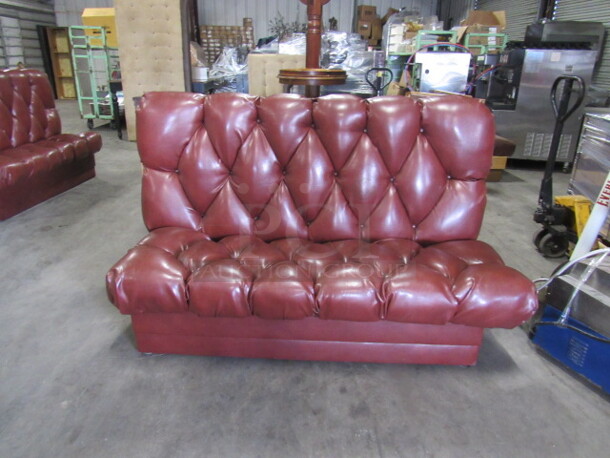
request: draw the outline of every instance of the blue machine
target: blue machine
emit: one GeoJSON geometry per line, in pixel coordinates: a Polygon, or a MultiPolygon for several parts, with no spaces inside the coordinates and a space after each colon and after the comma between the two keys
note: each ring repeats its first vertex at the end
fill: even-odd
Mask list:
{"type": "MultiPolygon", "coordinates": [[[[547,304],[540,322],[536,325],[532,339],[533,343],[542,351],[565,366],[583,376],[604,391],[610,394],[610,343],[595,340],[570,328],[541,324],[556,322],[561,318],[561,311],[547,304]]],[[[582,330],[597,337],[608,339],[610,336],[604,336],[594,331],[576,320],[569,318],[567,324],[572,327],[582,330]]]]}
{"type": "Polygon", "coordinates": [[[610,395],[610,260],[601,262],[577,263],[573,270],[557,277],[549,284],[541,304],[542,313],[534,324],[530,333],[532,341],[541,351],[569,369],[579,374],[606,393],[610,395]]]}

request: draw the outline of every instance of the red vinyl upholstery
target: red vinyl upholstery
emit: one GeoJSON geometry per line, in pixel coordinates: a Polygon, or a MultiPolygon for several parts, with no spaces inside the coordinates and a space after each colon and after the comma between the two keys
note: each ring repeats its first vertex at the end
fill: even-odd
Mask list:
{"type": "Polygon", "coordinates": [[[0,73],[0,220],[5,219],[94,176],[94,163],[93,154],[101,149],[101,136],[91,131],[77,135],[61,134],[61,122],[55,106],[51,87],[46,75],[36,70],[9,70],[0,73]]]}
{"type": "Polygon", "coordinates": [[[162,314],[240,319],[255,317],[268,321],[313,319],[346,322],[388,322],[418,324],[426,326],[514,327],[530,317],[538,305],[532,282],[504,264],[495,250],[477,239],[485,207],[485,178],[490,169],[494,138],[494,120],[487,107],[470,98],[442,96],[416,100],[405,97],[381,97],[365,100],[349,95],[327,96],[314,100],[286,94],[262,98],[238,94],[201,95],[182,93],[148,93],[138,111],[138,146],[143,165],[142,210],[149,234],[111,269],[106,279],[109,298],[124,314],[162,314]]]}

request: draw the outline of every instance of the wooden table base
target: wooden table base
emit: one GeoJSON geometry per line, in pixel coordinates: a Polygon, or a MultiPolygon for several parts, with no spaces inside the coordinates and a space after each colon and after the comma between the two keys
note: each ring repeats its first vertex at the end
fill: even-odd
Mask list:
{"type": "Polygon", "coordinates": [[[333,69],[309,68],[304,68],[300,69],[280,69],[279,78],[280,83],[288,86],[301,85],[305,85],[305,95],[308,97],[318,97],[320,93],[320,86],[325,85],[339,85],[345,83],[347,76],[345,70],[333,69]]]}

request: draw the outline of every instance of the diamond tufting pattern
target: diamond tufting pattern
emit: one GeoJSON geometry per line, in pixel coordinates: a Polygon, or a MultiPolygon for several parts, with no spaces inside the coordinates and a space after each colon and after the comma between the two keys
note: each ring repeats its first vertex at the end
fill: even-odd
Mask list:
{"type": "Polygon", "coordinates": [[[142,200],[144,220],[151,233],[110,270],[107,280],[109,298],[124,313],[188,311],[207,317],[244,317],[252,315],[268,319],[300,319],[314,316],[329,320],[372,321],[383,320],[412,323],[512,327],[527,319],[537,306],[533,286],[523,275],[505,266],[492,248],[477,240],[485,204],[485,178],[491,164],[494,130],[492,114],[476,100],[460,97],[431,97],[420,101],[406,97],[382,97],[365,100],[349,95],[326,96],[315,100],[285,94],[263,98],[239,94],[202,95],[175,93],[148,93],[138,112],[139,150],[143,165],[142,200]]]}
{"type": "Polygon", "coordinates": [[[285,237],[302,237],[322,242],[350,238],[374,240],[390,237],[404,237],[427,243],[449,240],[477,238],[485,202],[484,179],[489,169],[493,135],[493,121],[486,108],[473,101],[465,101],[458,106],[469,115],[448,109],[446,99],[433,99],[425,104],[403,97],[363,100],[354,96],[326,96],[315,101],[290,95],[271,96],[265,99],[239,94],[221,94],[210,97],[176,93],[174,103],[163,99],[162,93],[151,93],[144,99],[138,122],[147,128],[140,150],[146,171],[144,187],[144,218],[149,229],[170,226],[184,226],[199,230],[215,239],[230,235],[255,235],[267,241],[285,237]],[[455,131],[479,130],[484,134],[474,137],[457,152],[444,146],[456,133],[447,130],[444,124],[456,123],[455,131]],[[157,111],[147,109],[148,105],[163,105],[163,111],[173,111],[167,126],[156,125],[157,111]],[[171,194],[172,206],[158,204],[162,189],[166,196],[171,194]],[[188,122],[173,126],[182,118],[189,118],[188,122]]]}

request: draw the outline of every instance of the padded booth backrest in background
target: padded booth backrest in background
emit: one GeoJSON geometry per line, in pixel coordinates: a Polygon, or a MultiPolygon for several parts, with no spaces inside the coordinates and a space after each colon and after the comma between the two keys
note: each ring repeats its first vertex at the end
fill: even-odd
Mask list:
{"type": "Polygon", "coordinates": [[[61,133],[61,122],[57,111],[55,107],[52,89],[46,74],[36,70],[9,70],[0,72],[0,150],[16,147],[28,143],[32,143],[61,133]]]}
{"type": "Polygon", "coordinates": [[[149,91],[186,91],[184,65],[182,14],[181,0],[115,0],[116,18],[123,89],[125,94],[125,108],[128,136],[130,140],[136,140],[135,115],[133,97],[139,97],[149,91]]]}
{"type": "Polygon", "coordinates": [[[249,93],[258,96],[268,96],[281,93],[283,92],[283,85],[279,83],[278,75],[281,69],[303,68],[305,65],[305,55],[269,54],[256,54],[252,53],[248,55],[248,75],[249,93]]]}
{"type": "Polygon", "coordinates": [[[138,111],[138,147],[144,167],[142,189],[143,216],[149,230],[164,227],[186,227],[202,231],[213,239],[234,235],[255,235],[267,241],[290,237],[305,238],[319,242],[348,239],[377,240],[387,238],[405,238],[425,243],[476,238],[480,230],[486,198],[485,180],[490,168],[495,133],[493,117],[489,109],[475,99],[458,96],[433,96],[417,101],[409,97],[378,97],[365,100],[352,95],[330,95],[313,100],[292,94],[283,94],[262,98],[242,94],[226,93],[208,95],[181,93],[147,93],[138,111]]]}

